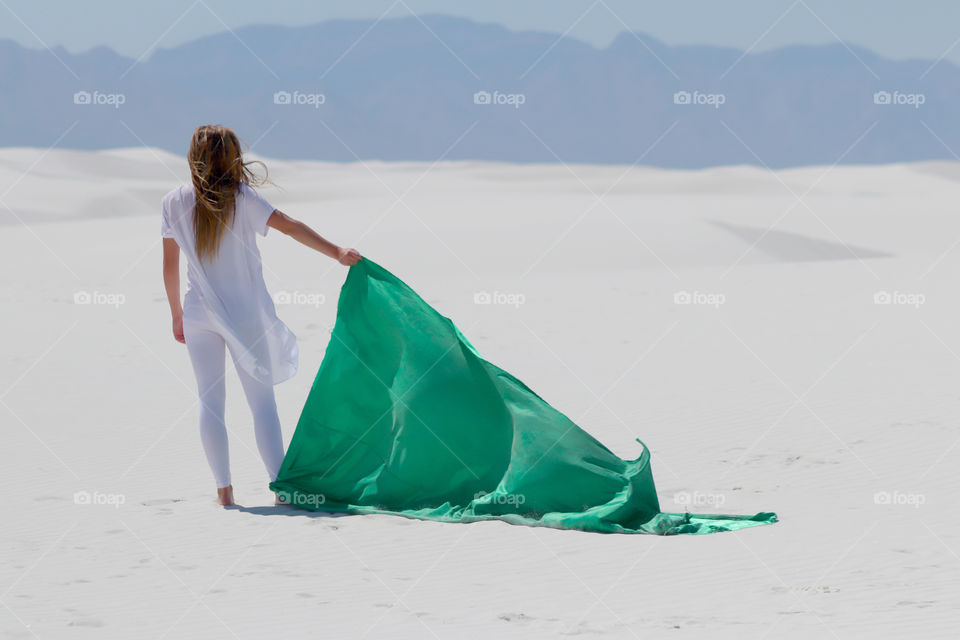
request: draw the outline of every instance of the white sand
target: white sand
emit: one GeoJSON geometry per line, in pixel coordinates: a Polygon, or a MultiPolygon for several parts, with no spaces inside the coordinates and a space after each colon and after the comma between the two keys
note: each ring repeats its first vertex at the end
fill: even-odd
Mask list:
{"type": "MultiPolygon", "coordinates": [[[[0,550],[0,637],[56,638],[558,637],[744,637],[795,638],[956,637],[960,615],[960,518],[957,514],[958,310],[960,163],[779,171],[742,167],[686,172],[620,167],[509,166],[487,163],[349,165],[270,161],[271,175],[284,189],[262,191],[275,205],[385,265],[456,322],[487,358],[514,373],[623,457],[638,455],[637,436],[650,445],[663,509],[719,512],[777,511],[781,523],[734,533],[670,538],[588,534],[487,523],[449,525],[386,517],[324,517],[272,506],[247,409],[234,372],[228,376],[228,414],[238,511],[212,506],[213,484],[198,441],[194,382],[185,349],[172,340],[160,272],[159,197],[186,176],[184,160],[157,150],[83,152],[0,149],[0,201],[0,244],[5,337],[2,343],[2,542],[0,550]],[[677,291],[725,296],[720,307],[674,304],[677,291]],[[522,306],[473,304],[479,291],[523,295],[522,306]],[[873,303],[876,291],[923,294],[923,305],[873,303]],[[74,494],[83,490],[122,504],[76,504],[74,494]],[[74,304],[77,292],[96,293],[93,305],[74,304]]],[[[324,305],[286,304],[278,312],[301,339],[301,372],[276,390],[288,439],[325,348],[344,269],[273,232],[261,242],[270,290],[324,295],[324,305]]]]}

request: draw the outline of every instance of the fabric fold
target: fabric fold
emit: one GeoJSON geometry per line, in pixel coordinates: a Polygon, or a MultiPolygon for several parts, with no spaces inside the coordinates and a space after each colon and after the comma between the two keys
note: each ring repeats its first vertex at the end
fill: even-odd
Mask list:
{"type": "Polygon", "coordinates": [[[390,514],[446,522],[501,520],[513,524],[609,533],[698,534],[732,530],[776,522],[776,514],[734,515],[667,513],[660,510],[646,445],[637,459],[623,460],[509,373],[483,359],[450,319],[439,314],[407,285],[367,258],[351,268],[340,294],[336,321],[328,346],[277,479],[269,486],[293,506],[317,511],[390,514]]]}

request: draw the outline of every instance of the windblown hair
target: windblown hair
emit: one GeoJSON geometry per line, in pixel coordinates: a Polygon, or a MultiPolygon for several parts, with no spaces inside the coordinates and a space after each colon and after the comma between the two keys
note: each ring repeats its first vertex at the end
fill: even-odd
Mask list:
{"type": "Polygon", "coordinates": [[[188,154],[188,160],[196,199],[193,223],[196,241],[196,252],[201,261],[215,257],[218,252],[223,234],[229,230],[234,216],[236,195],[242,184],[260,185],[267,181],[266,177],[260,178],[249,169],[252,164],[264,164],[258,161],[244,162],[240,141],[232,130],[222,125],[205,125],[197,128],[192,137],[188,154]]]}

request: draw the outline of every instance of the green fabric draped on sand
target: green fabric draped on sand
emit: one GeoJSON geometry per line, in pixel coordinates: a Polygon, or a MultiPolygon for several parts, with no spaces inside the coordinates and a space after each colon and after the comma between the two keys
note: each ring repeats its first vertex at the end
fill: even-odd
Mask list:
{"type": "Polygon", "coordinates": [[[622,460],[510,374],[483,359],[449,319],[439,314],[403,282],[367,258],[351,268],[341,291],[333,334],[276,481],[269,486],[294,506],[319,511],[361,514],[384,513],[445,522],[501,520],[514,524],[611,533],[692,534],[726,531],[776,522],[776,514],[730,515],[661,513],[646,448],[635,460],[622,460]]]}

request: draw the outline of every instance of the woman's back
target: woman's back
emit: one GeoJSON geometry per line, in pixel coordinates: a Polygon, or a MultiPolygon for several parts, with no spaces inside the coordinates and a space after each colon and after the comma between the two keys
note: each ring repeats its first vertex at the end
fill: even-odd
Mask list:
{"type": "Polygon", "coordinates": [[[240,186],[234,199],[235,211],[227,228],[221,237],[217,253],[202,260],[198,257],[194,226],[196,196],[193,186],[185,184],[171,191],[163,198],[162,211],[162,236],[174,238],[185,253],[188,261],[188,295],[203,297],[202,277],[218,296],[224,299],[234,299],[241,304],[245,301],[252,288],[258,288],[263,285],[261,261],[255,234],[266,235],[268,228],[267,221],[275,208],[246,184],[240,186]]]}
{"type": "Polygon", "coordinates": [[[263,280],[261,259],[255,234],[266,235],[269,228],[267,222],[275,209],[250,186],[241,183],[234,196],[233,213],[220,237],[216,252],[201,259],[198,250],[194,220],[196,205],[196,194],[193,185],[182,185],[166,194],[162,202],[162,235],[175,240],[188,260],[188,288],[183,301],[184,318],[212,326],[223,336],[243,367],[258,380],[275,384],[292,376],[296,372],[298,359],[295,336],[277,317],[272,299],[263,280]]]}

